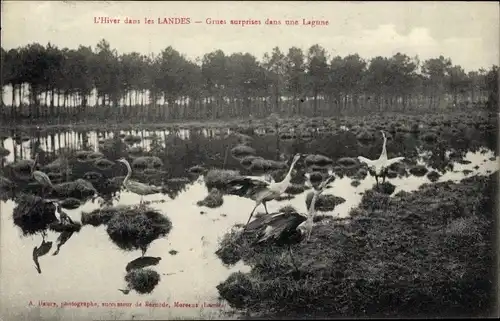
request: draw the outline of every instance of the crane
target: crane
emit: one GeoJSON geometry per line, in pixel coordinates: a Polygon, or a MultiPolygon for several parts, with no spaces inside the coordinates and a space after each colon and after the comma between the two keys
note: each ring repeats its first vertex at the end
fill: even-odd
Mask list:
{"type": "Polygon", "coordinates": [[[267,209],[266,202],[275,199],[285,192],[288,187],[290,186],[291,182],[292,173],[294,170],[295,165],[302,155],[296,154],[293,159],[288,172],[282,181],[278,182],[267,181],[266,179],[250,177],[234,178],[228,182],[229,189],[228,194],[249,198],[255,201],[255,205],[246,224],[244,230],[247,227],[257,207],[261,204],[263,204],[267,214],[269,214],[267,209]]]}
{"type": "MultiPolygon", "coordinates": [[[[304,240],[308,242],[310,238],[313,226],[314,218],[316,214],[315,205],[319,197],[326,188],[328,184],[332,182],[335,178],[333,171],[329,171],[329,176],[318,186],[313,189],[313,197],[307,214],[292,212],[279,213],[269,216],[260,217],[249,224],[245,233],[259,233],[258,238],[252,245],[261,244],[270,241],[279,246],[287,245],[290,257],[295,268],[298,271],[291,248],[291,244],[298,244],[304,240]]],[[[312,185],[309,179],[309,175],[305,174],[308,184],[312,185]]]]}
{"type": "Polygon", "coordinates": [[[127,168],[128,172],[122,184],[130,191],[141,196],[140,205],[143,201],[143,196],[158,193],[162,190],[160,187],[153,186],[132,180],[130,178],[132,174],[132,170],[130,165],[128,161],[124,158],[119,158],[118,162],[124,163],[127,168]]]}
{"type": "Polygon", "coordinates": [[[35,157],[34,162],[31,168],[31,175],[42,187],[42,196],[44,196],[45,192],[45,188],[55,189],[49,177],[44,172],[36,170],[35,169],[37,163],[38,157],[38,153],[36,153],[35,157]]]}
{"type": "Polygon", "coordinates": [[[388,160],[386,148],[387,139],[384,130],[380,130],[383,136],[383,144],[382,151],[380,157],[376,160],[371,160],[366,158],[362,156],[358,156],[359,161],[366,164],[370,170],[370,174],[375,177],[377,185],[378,187],[378,177],[382,176],[382,183],[384,183],[387,172],[388,167],[397,162],[402,161],[405,157],[396,157],[388,160]]]}

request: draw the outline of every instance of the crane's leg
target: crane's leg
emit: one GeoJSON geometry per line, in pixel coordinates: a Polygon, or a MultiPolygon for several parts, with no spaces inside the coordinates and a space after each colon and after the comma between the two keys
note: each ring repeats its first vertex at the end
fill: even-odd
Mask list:
{"type": "Polygon", "coordinates": [[[246,229],[246,228],[250,221],[256,209],[260,204],[261,203],[257,203],[254,208],[250,214],[250,216],[243,230],[244,232],[246,229]]]}
{"type": "Polygon", "coordinates": [[[269,214],[267,207],[266,202],[263,202],[263,204],[265,208],[266,214],[269,214]]]}
{"type": "Polygon", "coordinates": [[[376,176],[375,174],[376,183],[377,187],[379,185],[378,178],[377,174],[376,176]]]}
{"type": "Polygon", "coordinates": [[[385,183],[386,176],[385,173],[382,175],[382,183],[385,183]]]}

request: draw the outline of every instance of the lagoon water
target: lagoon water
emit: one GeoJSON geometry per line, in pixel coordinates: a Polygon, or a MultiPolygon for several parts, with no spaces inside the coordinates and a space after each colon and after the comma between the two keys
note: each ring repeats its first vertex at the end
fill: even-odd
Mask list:
{"type": "MultiPolygon", "coordinates": [[[[214,307],[189,308],[173,307],[174,302],[208,304],[219,302],[216,286],[235,271],[250,271],[249,267],[239,263],[230,268],[224,266],[214,253],[218,247],[218,240],[236,224],[245,223],[254,204],[251,200],[225,195],[223,206],[213,209],[197,206],[197,201],[202,200],[208,193],[202,177],[190,181],[174,198],[161,194],[146,196],[144,201],[153,201],[150,206],[162,212],[171,219],[173,227],[167,237],[154,241],[145,255],[163,258],[158,265],[151,267],[161,275],[160,282],[151,294],[140,295],[133,291],[125,295],[117,289],[125,289],[126,264],[141,255],[140,251],[124,252],[111,242],[104,227],[83,226],[62,248],[58,256],[52,256],[58,234],[49,232],[47,240],[55,242],[49,254],[39,258],[42,274],[36,272],[32,258],[32,249],[41,243],[41,236],[22,237],[19,228],[13,225],[12,213],[16,204],[11,199],[0,202],[1,286],[2,295],[0,301],[3,320],[68,320],[171,319],[192,318],[205,319],[236,318],[236,314],[222,301],[226,308],[214,307]],[[41,300],[59,303],[66,301],[116,302],[131,302],[131,308],[111,308],[107,307],[89,308],[56,308],[36,307],[41,300]],[[169,302],[170,308],[144,308],[146,302],[169,302]],[[143,302],[143,307],[134,307],[136,302],[143,302]],[[29,306],[31,300],[34,306],[29,306]]],[[[155,132],[166,147],[168,158],[162,158],[168,177],[183,177],[190,166],[201,163],[210,168],[221,168],[226,158],[226,168],[242,169],[237,159],[224,153],[235,144],[225,137],[227,129],[216,133],[205,130],[195,135],[186,130],[174,132],[155,132]],[[209,150],[212,154],[201,154],[209,150]]],[[[439,145],[440,151],[418,143],[418,139],[407,136],[400,139],[390,140],[387,147],[390,157],[418,154],[417,163],[425,164],[429,169],[444,170],[438,162],[430,160],[429,154],[445,154],[449,150],[461,150],[465,152],[465,162],[453,164],[453,170],[442,172],[438,182],[450,180],[458,181],[466,177],[491,173],[499,169],[499,159],[486,145],[475,149],[465,142],[439,145]],[[466,176],[463,170],[470,170],[466,176]]],[[[379,156],[382,141],[378,140],[367,146],[361,145],[351,138],[339,139],[314,137],[306,142],[280,142],[282,150],[290,154],[296,151],[307,153],[319,153],[335,159],[346,156],[353,157],[360,155],[374,159],[379,156]]],[[[88,132],[84,134],[71,131],[44,136],[38,134],[39,146],[48,154],[47,159],[54,159],[61,148],[98,150],[99,140],[110,137],[112,133],[88,132]]],[[[337,178],[325,193],[341,197],[347,200],[326,215],[344,217],[359,204],[363,192],[373,187],[375,180],[368,174],[356,188],[351,185],[352,179],[346,176],[337,178]]],[[[19,144],[9,136],[2,145],[11,152],[2,163],[2,169],[9,163],[32,157],[33,135],[32,140],[19,144]]],[[[402,190],[410,192],[427,183],[432,184],[426,176],[411,176],[386,179],[397,187],[392,196],[402,190]]],[[[263,158],[274,158],[276,135],[256,136],[250,144],[263,158]]],[[[306,191],[290,200],[268,202],[268,210],[273,213],[286,204],[304,212],[306,191]]],[[[75,210],[65,210],[74,220],[81,221],[81,212],[90,212],[100,206],[89,201],[75,210]]],[[[139,204],[139,196],[122,190],[118,204],[139,204]]],[[[137,146],[150,150],[152,131],[129,132],[144,138],[137,146]]],[[[125,175],[125,169],[117,166],[116,175],[125,175]]]]}

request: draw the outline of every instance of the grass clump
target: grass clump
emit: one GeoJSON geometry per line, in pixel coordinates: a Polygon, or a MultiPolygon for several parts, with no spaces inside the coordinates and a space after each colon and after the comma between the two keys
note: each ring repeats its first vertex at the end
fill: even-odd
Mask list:
{"type": "Polygon", "coordinates": [[[285,193],[292,195],[295,195],[300,194],[306,190],[306,188],[304,185],[298,184],[290,184],[285,191],[285,193]]]}
{"type": "Polygon", "coordinates": [[[147,268],[141,269],[133,269],[128,272],[125,277],[125,281],[127,282],[128,288],[135,290],[138,294],[147,294],[151,293],[161,280],[159,273],[151,269],[147,268]]]}
{"type": "Polygon", "coordinates": [[[205,183],[207,188],[209,189],[213,188],[224,189],[229,181],[235,178],[241,177],[238,171],[231,170],[215,169],[211,169],[204,178],[205,183]]]}
{"type": "Polygon", "coordinates": [[[439,174],[439,173],[435,171],[432,171],[427,174],[427,178],[432,182],[436,182],[441,176],[441,174],[439,174]]]}
{"type": "Polygon", "coordinates": [[[419,177],[424,176],[426,173],[427,175],[428,169],[423,165],[417,165],[410,168],[409,172],[413,175],[419,177]]]}
{"type": "Polygon", "coordinates": [[[82,200],[86,199],[92,196],[98,192],[96,190],[90,182],[83,179],[78,179],[70,182],[66,182],[54,185],[53,194],[58,197],[66,197],[66,198],[70,197],[82,200]]]}
{"type": "Polygon", "coordinates": [[[256,317],[266,317],[270,318],[303,316],[306,310],[308,318],[341,317],[467,317],[488,316],[493,313],[496,305],[495,284],[496,277],[495,264],[495,212],[497,177],[497,173],[487,177],[470,177],[459,183],[447,182],[425,185],[415,192],[389,198],[385,208],[381,209],[371,208],[369,197],[363,197],[356,215],[346,224],[337,224],[333,221],[314,227],[310,242],[296,245],[292,253],[300,270],[308,271],[302,277],[294,277],[285,271],[290,270],[290,261],[283,259],[283,252],[271,255],[267,249],[240,251],[243,260],[253,267],[250,273],[234,273],[217,287],[220,295],[233,307],[245,309],[256,317]]]}
{"type": "Polygon", "coordinates": [[[105,158],[101,158],[94,161],[94,166],[100,170],[106,170],[111,168],[115,163],[105,158]]]}
{"type": "Polygon", "coordinates": [[[313,155],[308,155],[304,160],[307,166],[315,165],[319,166],[323,166],[332,164],[333,162],[334,161],[330,158],[323,155],[315,154],[311,154],[313,155]]]}
{"type": "Polygon", "coordinates": [[[128,144],[134,144],[139,143],[143,140],[142,139],[140,136],[132,135],[128,135],[123,138],[123,140],[128,144]]]}
{"type": "Polygon", "coordinates": [[[161,159],[159,157],[155,156],[143,156],[135,158],[132,162],[131,167],[138,170],[143,170],[147,168],[153,168],[158,169],[162,167],[163,167],[163,163],[161,159]]]}
{"type": "Polygon", "coordinates": [[[101,152],[97,152],[85,150],[80,150],[75,153],[75,157],[77,161],[82,162],[92,162],[96,161],[96,160],[104,157],[104,156],[101,152]]]}
{"type": "Polygon", "coordinates": [[[248,168],[249,171],[253,172],[266,171],[273,170],[286,169],[288,165],[284,162],[277,161],[264,159],[262,158],[256,158],[254,159],[253,159],[251,164],[248,168]]]}
{"type": "Polygon", "coordinates": [[[247,168],[251,166],[252,162],[256,159],[264,159],[260,156],[246,156],[241,158],[240,163],[243,167],[247,168]]]}
{"type": "Polygon", "coordinates": [[[374,189],[376,191],[380,193],[389,195],[393,193],[395,190],[396,188],[397,187],[389,182],[383,182],[385,183],[380,183],[380,184],[375,186],[374,189]]]}
{"type": "Polygon", "coordinates": [[[14,224],[20,228],[24,236],[31,235],[47,230],[50,224],[57,221],[55,214],[55,205],[51,202],[46,202],[40,197],[28,194],[23,194],[15,200],[17,204],[13,212],[13,218],[14,224]]]}
{"type": "Polygon", "coordinates": [[[231,149],[231,153],[233,157],[238,158],[242,158],[248,156],[252,156],[256,154],[256,153],[255,149],[247,145],[241,144],[239,144],[231,149]]]}
{"type": "Polygon", "coordinates": [[[357,187],[362,183],[358,180],[352,180],[351,182],[351,186],[356,187],[357,187]]]}
{"type": "Polygon", "coordinates": [[[65,209],[75,209],[81,206],[81,202],[78,199],[69,197],[65,199],[60,202],[60,206],[65,209]]]}
{"type": "Polygon", "coordinates": [[[95,227],[102,225],[106,225],[109,221],[114,215],[127,210],[129,207],[122,205],[120,206],[112,207],[106,206],[108,207],[99,208],[90,212],[82,212],[81,217],[81,221],[83,225],[91,225],[95,227]]]}
{"type": "MultiPolygon", "coordinates": [[[[11,164],[8,164],[8,167],[12,173],[14,177],[19,179],[26,180],[30,179],[31,175],[31,169],[34,163],[34,161],[30,159],[23,159],[11,164]]],[[[37,164],[35,170],[39,170],[40,168],[39,164],[37,164]]]]}
{"type": "Polygon", "coordinates": [[[337,163],[342,166],[345,167],[349,168],[356,167],[360,164],[359,163],[356,159],[349,157],[344,157],[337,160],[337,163]]]}
{"type": "Polygon", "coordinates": [[[212,189],[211,189],[208,195],[202,200],[197,202],[198,207],[199,206],[203,206],[211,208],[215,208],[219,207],[223,205],[223,195],[218,189],[214,188],[212,189]]]}
{"type": "MultiPolygon", "coordinates": [[[[343,198],[328,194],[323,194],[321,195],[320,195],[316,202],[315,207],[316,211],[322,211],[326,212],[329,211],[333,211],[336,206],[341,204],[347,201],[343,198]]],[[[309,208],[314,194],[313,192],[309,192],[306,197],[306,204],[307,208],[309,208]]]]}
{"type": "Polygon", "coordinates": [[[120,249],[128,251],[140,249],[145,253],[151,242],[161,237],[165,237],[171,230],[172,224],[169,218],[154,210],[142,207],[131,206],[121,208],[117,214],[113,215],[107,224],[107,232],[110,238],[120,249]]]}
{"type": "Polygon", "coordinates": [[[188,173],[195,174],[205,174],[207,171],[203,166],[199,165],[195,165],[188,169],[188,173]]]}

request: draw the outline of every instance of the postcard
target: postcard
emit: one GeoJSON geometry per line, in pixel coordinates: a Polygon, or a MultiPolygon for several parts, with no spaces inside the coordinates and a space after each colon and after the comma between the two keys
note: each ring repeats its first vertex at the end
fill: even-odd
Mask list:
{"type": "Polygon", "coordinates": [[[0,216],[0,319],[4,321],[31,320],[129,320],[333,318],[459,317],[498,316],[496,220],[498,159],[499,13],[496,2],[227,1],[1,1],[0,216]]]}

